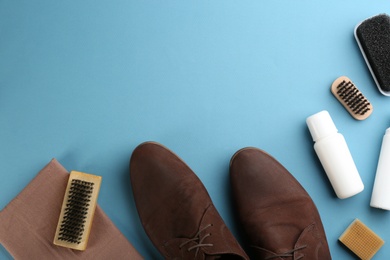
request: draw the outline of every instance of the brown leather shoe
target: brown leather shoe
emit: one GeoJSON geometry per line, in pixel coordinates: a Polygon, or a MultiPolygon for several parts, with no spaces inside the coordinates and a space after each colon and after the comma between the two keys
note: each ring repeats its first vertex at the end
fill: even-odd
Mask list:
{"type": "Polygon", "coordinates": [[[294,259],[323,260],[331,258],[323,226],[317,209],[309,195],[293,176],[277,161],[264,151],[254,148],[245,148],[238,151],[232,158],[230,164],[230,173],[233,196],[240,224],[257,259],[277,259],[290,260],[294,259]]]}
{"type": "Polygon", "coordinates": [[[249,259],[227,227],[215,208],[203,184],[188,166],[176,155],[158,143],[147,142],[140,145],[134,150],[130,162],[130,174],[134,197],[140,219],[147,234],[155,246],[166,259],[249,259]]]}

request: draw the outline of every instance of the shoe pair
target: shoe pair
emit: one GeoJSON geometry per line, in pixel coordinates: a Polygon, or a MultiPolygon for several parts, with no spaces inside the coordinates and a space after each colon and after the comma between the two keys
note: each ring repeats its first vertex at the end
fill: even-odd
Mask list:
{"type": "MultiPolygon", "coordinates": [[[[190,168],[175,154],[160,144],[152,142],[147,142],[137,146],[130,159],[130,174],[135,202],[141,222],[148,236],[165,259],[249,259],[220,216],[203,184],[190,168]]],[[[289,172],[271,156],[263,151],[255,148],[244,148],[235,153],[230,162],[230,173],[233,196],[240,226],[244,232],[256,259],[281,259],[285,260],[300,259],[331,259],[325,234],[319,214],[312,200],[305,190],[289,172]]]]}

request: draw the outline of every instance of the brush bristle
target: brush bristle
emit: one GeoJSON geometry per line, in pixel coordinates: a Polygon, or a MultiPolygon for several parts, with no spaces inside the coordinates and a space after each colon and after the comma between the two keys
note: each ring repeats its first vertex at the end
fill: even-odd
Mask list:
{"type": "Polygon", "coordinates": [[[381,93],[385,95],[390,95],[390,17],[386,14],[381,14],[368,19],[367,19],[358,25],[355,29],[355,36],[363,55],[375,81],[381,93]]]}
{"type": "Polygon", "coordinates": [[[85,221],[88,211],[88,207],[90,202],[91,196],[93,189],[93,183],[84,181],[76,180],[72,180],[70,188],[68,202],[65,209],[64,217],[62,221],[59,235],[58,239],[72,243],[80,244],[85,225],[85,221]]]}
{"type": "Polygon", "coordinates": [[[331,86],[331,90],[334,95],[339,101],[355,119],[359,120],[363,120],[370,116],[373,110],[373,108],[371,104],[368,100],[360,91],[348,77],[342,76],[335,80],[331,86]]]}
{"type": "Polygon", "coordinates": [[[78,250],[85,250],[91,226],[101,181],[101,177],[94,175],[72,171],[70,175],[62,207],[54,241],[54,244],[78,250]]]}

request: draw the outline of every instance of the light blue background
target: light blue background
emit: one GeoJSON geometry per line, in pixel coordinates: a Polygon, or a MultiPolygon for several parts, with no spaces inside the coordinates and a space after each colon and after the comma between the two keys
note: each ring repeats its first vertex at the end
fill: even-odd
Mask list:
{"type": "MultiPolygon", "coordinates": [[[[152,140],[160,142],[174,151],[193,169],[204,183],[221,215],[239,239],[240,233],[234,218],[230,196],[228,167],[231,156],[242,147],[255,146],[265,150],[282,163],[308,191],[319,209],[327,235],[333,259],[357,259],[336,240],[355,218],[360,219],[387,242],[373,259],[387,259],[390,255],[390,216],[388,212],[371,208],[369,204],[383,133],[390,124],[390,98],[381,95],[377,89],[353,37],[353,30],[357,23],[378,13],[390,13],[388,0],[366,1],[347,0],[307,1],[103,1],[22,1],[0,0],[0,209],[7,205],[52,158],[56,158],[69,170],[78,170],[104,176],[99,203],[115,224],[146,259],[159,259],[160,255],[149,241],[140,224],[133,200],[128,173],[128,162],[133,149],[143,141],[152,140]],[[344,200],[337,199],[312,148],[312,141],[305,122],[305,118],[324,109],[328,110],[337,126],[346,139],[366,189],[357,196],[344,200]],[[365,121],[355,121],[329,92],[330,84],[341,75],[349,76],[374,106],[374,113],[365,121]]],[[[4,248],[0,247],[0,259],[11,258],[4,248]]]]}

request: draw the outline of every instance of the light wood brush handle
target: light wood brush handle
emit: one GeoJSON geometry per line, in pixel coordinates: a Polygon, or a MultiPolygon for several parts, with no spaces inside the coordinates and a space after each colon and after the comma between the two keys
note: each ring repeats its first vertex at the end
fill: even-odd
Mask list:
{"type": "Polygon", "coordinates": [[[86,248],[93,220],[95,209],[97,204],[97,200],[102,178],[100,176],[74,171],[73,170],[70,174],[64,198],[53,244],[60,246],[78,250],[85,250],[86,248]]]}

